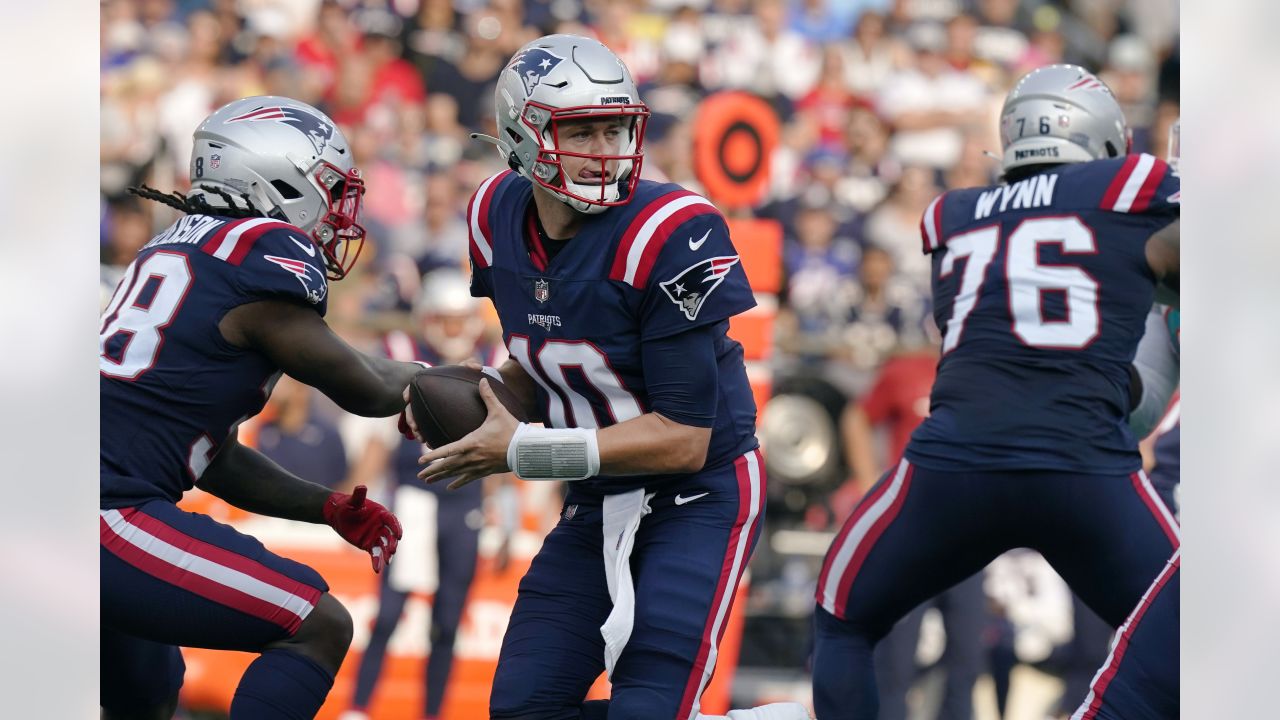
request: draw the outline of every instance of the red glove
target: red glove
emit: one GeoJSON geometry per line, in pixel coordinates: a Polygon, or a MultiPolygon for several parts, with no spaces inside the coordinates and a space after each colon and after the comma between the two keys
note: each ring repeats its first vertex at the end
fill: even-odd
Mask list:
{"type": "Polygon", "coordinates": [[[373,570],[377,573],[390,562],[402,535],[402,528],[397,518],[381,504],[366,500],[367,487],[362,485],[356,487],[352,495],[336,492],[330,495],[323,508],[323,516],[326,523],[335,529],[338,534],[354,546],[371,553],[373,570]]]}
{"type": "Polygon", "coordinates": [[[419,442],[423,442],[419,436],[410,414],[410,408],[406,407],[400,414],[398,418],[397,425],[399,431],[405,439],[419,442]]]}

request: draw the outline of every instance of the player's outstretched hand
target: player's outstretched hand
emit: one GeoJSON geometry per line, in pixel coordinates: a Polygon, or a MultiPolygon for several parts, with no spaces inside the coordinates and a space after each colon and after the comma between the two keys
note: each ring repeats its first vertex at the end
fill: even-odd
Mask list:
{"type": "Polygon", "coordinates": [[[481,426],[458,441],[434,449],[419,458],[419,462],[426,466],[417,475],[429,483],[449,477],[457,478],[447,486],[453,490],[485,476],[510,471],[507,462],[507,450],[518,424],[516,419],[497,398],[490,386],[490,379],[482,379],[477,387],[487,409],[487,418],[481,426]]]}
{"type": "Polygon", "coordinates": [[[336,492],[330,495],[323,508],[324,521],[347,541],[360,549],[370,553],[374,572],[379,573],[390,561],[402,536],[402,528],[397,518],[384,506],[366,498],[367,488],[363,484],[355,488],[352,494],[336,492]]]}

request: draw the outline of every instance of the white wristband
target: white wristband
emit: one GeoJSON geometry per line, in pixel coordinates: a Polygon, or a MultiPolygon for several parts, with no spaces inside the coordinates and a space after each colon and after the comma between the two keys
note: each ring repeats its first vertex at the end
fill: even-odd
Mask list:
{"type": "Polygon", "coordinates": [[[582,480],[599,474],[600,461],[596,430],[579,428],[537,428],[521,422],[513,435],[507,451],[507,463],[516,476],[526,480],[582,480]]]}

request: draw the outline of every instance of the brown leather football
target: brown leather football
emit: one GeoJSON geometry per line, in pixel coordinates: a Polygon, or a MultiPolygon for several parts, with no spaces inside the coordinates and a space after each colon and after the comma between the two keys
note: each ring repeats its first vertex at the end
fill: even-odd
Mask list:
{"type": "Polygon", "coordinates": [[[527,421],[526,414],[517,396],[506,386],[478,370],[458,365],[444,365],[426,369],[414,376],[410,384],[410,409],[419,432],[426,444],[434,448],[456,441],[478,428],[487,417],[487,409],[479,393],[479,381],[488,377],[492,390],[507,410],[521,422],[527,421]]]}

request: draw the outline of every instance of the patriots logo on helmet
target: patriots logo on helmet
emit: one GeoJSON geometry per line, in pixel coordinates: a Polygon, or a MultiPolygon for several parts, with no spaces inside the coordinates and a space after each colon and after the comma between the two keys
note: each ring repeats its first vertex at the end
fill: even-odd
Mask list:
{"type": "Polygon", "coordinates": [[[304,287],[306,299],[313,304],[318,304],[323,301],[327,293],[327,282],[324,275],[307,263],[300,260],[270,255],[263,255],[264,259],[275,264],[294,275],[304,287]]]}
{"type": "Polygon", "coordinates": [[[739,262],[739,256],[721,256],[707,259],[690,266],[672,279],[659,284],[672,302],[679,306],[687,319],[693,322],[708,297],[719,285],[728,273],[731,267],[739,262]]]}
{"type": "Polygon", "coordinates": [[[556,67],[564,60],[542,48],[532,48],[515,57],[508,69],[519,75],[523,83],[526,95],[530,95],[535,87],[556,67]]]}
{"type": "Polygon", "coordinates": [[[227,122],[274,120],[292,126],[309,138],[315,148],[317,155],[323,154],[324,150],[333,138],[334,132],[333,125],[318,117],[301,109],[292,107],[261,107],[247,113],[228,119],[227,122]]]}

